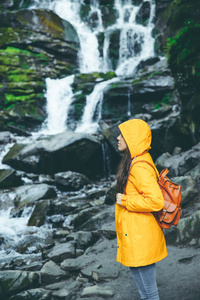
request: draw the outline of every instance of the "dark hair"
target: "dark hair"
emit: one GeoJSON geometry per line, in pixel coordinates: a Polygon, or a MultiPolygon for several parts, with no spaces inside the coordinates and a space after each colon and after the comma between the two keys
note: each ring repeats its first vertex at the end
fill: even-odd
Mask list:
{"type": "Polygon", "coordinates": [[[123,157],[118,167],[117,174],[117,182],[116,187],[117,193],[125,193],[125,189],[126,187],[129,174],[129,172],[131,161],[131,155],[129,149],[127,148],[124,152],[123,157]]]}

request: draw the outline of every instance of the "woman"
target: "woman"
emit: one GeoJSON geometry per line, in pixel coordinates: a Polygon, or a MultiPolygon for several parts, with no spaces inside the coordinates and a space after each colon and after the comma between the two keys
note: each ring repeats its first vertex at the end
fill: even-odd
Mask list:
{"type": "Polygon", "coordinates": [[[162,230],[157,223],[152,212],[161,210],[164,206],[164,200],[160,189],[157,183],[157,176],[158,172],[148,151],[151,147],[151,130],[147,123],[139,119],[133,119],[120,124],[119,127],[121,133],[118,137],[118,149],[125,152],[118,170],[117,177],[117,189],[115,215],[115,219],[117,235],[117,261],[126,266],[130,267],[131,273],[137,286],[141,299],[159,300],[158,291],[156,281],[156,270],[155,263],[161,260],[167,256],[167,252],[164,234],[162,230]],[[151,166],[144,162],[145,161],[151,163],[155,168],[155,172],[151,166]]]}

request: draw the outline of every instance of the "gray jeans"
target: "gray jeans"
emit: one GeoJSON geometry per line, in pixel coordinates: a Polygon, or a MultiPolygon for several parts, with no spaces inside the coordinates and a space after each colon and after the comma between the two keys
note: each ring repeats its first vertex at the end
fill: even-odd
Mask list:
{"type": "Polygon", "coordinates": [[[137,287],[141,298],[143,300],[159,300],[158,290],[156,280],[156,269],[155,264],[150,264],[152,265],[149,265],[141,267],[130,267],[130,270],[137,287]]]}

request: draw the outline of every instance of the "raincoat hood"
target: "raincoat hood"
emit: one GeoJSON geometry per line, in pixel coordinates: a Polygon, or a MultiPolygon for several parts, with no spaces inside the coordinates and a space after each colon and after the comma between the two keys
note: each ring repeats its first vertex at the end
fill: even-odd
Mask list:
{"type": "Polygon", "coordinates": [[[140,155],[151,148],[151,138],[152,140],[151,130],[148,124],[144,121],[140,119],[133,119],[127,121],[123,123],[118,126],[122,135],[125,140],[131,154],[131,158],[133,158],[136,156],[140,155]]]}

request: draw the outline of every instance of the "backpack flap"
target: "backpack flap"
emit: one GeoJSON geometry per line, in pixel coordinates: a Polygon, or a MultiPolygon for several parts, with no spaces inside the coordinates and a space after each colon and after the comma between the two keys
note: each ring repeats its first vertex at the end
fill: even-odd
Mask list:
{"type": "Polygon", "coordinates": [[[163,209],[157,213],[157,215],[159,219],[160,222],[171,223],[172,223],[172,222],[175,218],[179,210],[177,206],[173,203],[169,202],[165,200],[165,205],[163,209]]]}

